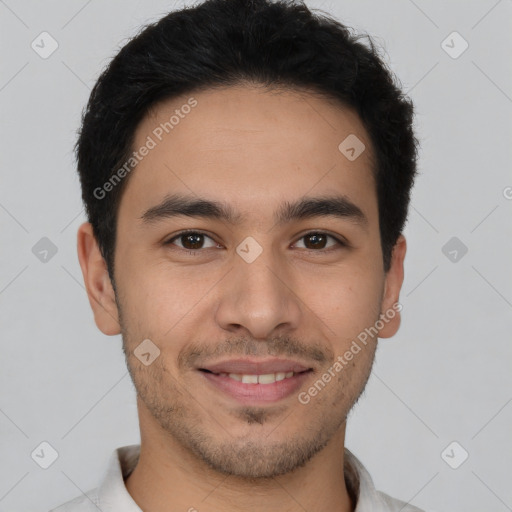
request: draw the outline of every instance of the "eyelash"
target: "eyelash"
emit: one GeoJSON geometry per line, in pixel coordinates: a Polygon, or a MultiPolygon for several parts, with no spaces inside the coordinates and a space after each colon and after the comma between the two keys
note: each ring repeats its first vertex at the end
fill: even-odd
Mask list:
{"type": "MultiPolygon", "coordinates": [[[[323,235],[333,239],[338,245],[338,247],[333,247],[326,249],[304,249],[307,251],[313,253],[325,253],[342,248],[348,247],[348,244],[335,236],[323,231],[311,231],[304,234],[296,240],[298,241],[310,235],[323,235]]],[[[202,235],[214,241],[213,238],[206,233],[198,230],[185,230],[176,234],[171,238],[164,242],[164,246],[172,245],[173,241],[187,234],[197,234],[202,235]]],[[[172,249],[180,251],[190,255],[194,255],[207,249],[199,249],[193,250],[177,247],[172,249]]]]}

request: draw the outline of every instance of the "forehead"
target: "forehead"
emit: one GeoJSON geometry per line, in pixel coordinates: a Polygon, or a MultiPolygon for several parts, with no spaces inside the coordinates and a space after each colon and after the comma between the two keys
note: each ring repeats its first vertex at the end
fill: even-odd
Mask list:
{"type": "Polygon", "coordinates": [[[140,214],[172,193],[206,196],[235,205],[237,211],[257,211],[262,217],[267,206],[307,195],[323,195],[333,192],[341,193],[365,209],[369,218],[376,212],[376,190],[372,171],[373,159],[370,140],[358,115],[351,109],[304,91],[274,90],[252,87],[239,86],[219,89],[211,89],[174,98],[155,105],[137,128],[133,145],[135,151],[145,146],[152,147],[132,171],[121,201],[121,209],[140,214]],[[346,140],[359,152],[364,144],[365,148],[356,159],[349,159],[344,151],[347,145],[346,140]]]}

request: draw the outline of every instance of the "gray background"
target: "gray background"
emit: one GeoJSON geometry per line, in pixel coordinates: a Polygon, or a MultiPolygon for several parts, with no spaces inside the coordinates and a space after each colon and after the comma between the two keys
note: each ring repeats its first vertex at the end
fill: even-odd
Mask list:
{"type": "MultiPolygon", "coordinates": [[[[512,176],[510,172],[512,119],[512,4],[511,0],[451,1],[351,1],[307,1],[309,7],[319,7],[353,28],[370,33],[385,50],[387,60],[416,104],[416,127],[421,142],[420,169],[405,234],[408,241],[406,275],[401,298],[404,309],[401,329],[394,338],[381,340],[373,373],[364,396],[350,417],[346,444],[370,470],[377,488],[431,511],[512,511],[512,385],[510,332],[512,307],[512,176]],[[447,53],[441,43],[456,30],[470,45],[457,59],[447,53]],[[469,251],[454,262],[441,250],[455,236],[469,251]],[[460,464],[462,448],[470,455],[456,470],[449,466],[460,464]],[[455,440],[458,444],[453,451],[444,449],[455,440]]],[[[44,2],[0,0],[2,58],[0,65],[1,166],[0,213],[2,240],[0,255],[0,300],[2,356],[0,360],[0,511],[47,510],[94,487],[115,447],[139,442],[135,395],[121,352],[121,336],[106,337],[95,327],[76,254],[76,230],[84,218],[72,150],[81,112],[96,77],[119,47],[145,23],[153,20],[184,2],[120,0],[49,0],[44,2]],[[45,60],[30,47],[43,30],[49,32],[60,47],[45,60]],[[44,470],[30,456],[46,440],[58,453],[58,459],[44,470]],[[45,236],[57,247],[57,253],[43,262],[31,250],[45,236]]],[[[446,40],[453,54],[462,48],[459,36],[446,40]]]]}

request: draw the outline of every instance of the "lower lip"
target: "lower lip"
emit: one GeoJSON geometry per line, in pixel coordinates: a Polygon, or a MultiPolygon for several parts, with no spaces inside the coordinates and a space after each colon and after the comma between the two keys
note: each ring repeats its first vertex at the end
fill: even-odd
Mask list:
{"type": "Polygon", "coordinates": [[[227,376],[221,376],[216,374],[200,371],[204,378],[217,389],[241,403],[254,405],[259,404],[276,402],[289,396],[298,391],[301,387],[306,379],[308,379],[312,371],[308,371],[300,373],[288,378],[268,384],[247,384],[233,379],[227,376]]]}

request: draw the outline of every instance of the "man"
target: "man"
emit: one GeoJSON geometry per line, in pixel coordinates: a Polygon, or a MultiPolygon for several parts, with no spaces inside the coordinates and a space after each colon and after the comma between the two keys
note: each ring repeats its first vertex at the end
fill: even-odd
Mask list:
{"type": "Polygon", "coordinates": [[[391,337],[399,330],[405,241],[402,234],[416,170],[417,142],[412,130],[413,106],[403,95],[371,42],[364,44],[344,26],[326,16],[313,15],[303,3],[266,0],[207,0],[199,5],[174,12],[144,30],[120,51],[97,81],[85,112],[77,148],[78,169],[89,222],[79,226],[78,255],[96,324],[105,335],[122,334],[124,354],[136,391],[142,444],[117,448],[98,487],[55,511],[272,511],[419,511],[414,507],[376,490],[363,464],[344,445],[347,415],[363,392],[371,371],[378,339],[391,337]]]}

